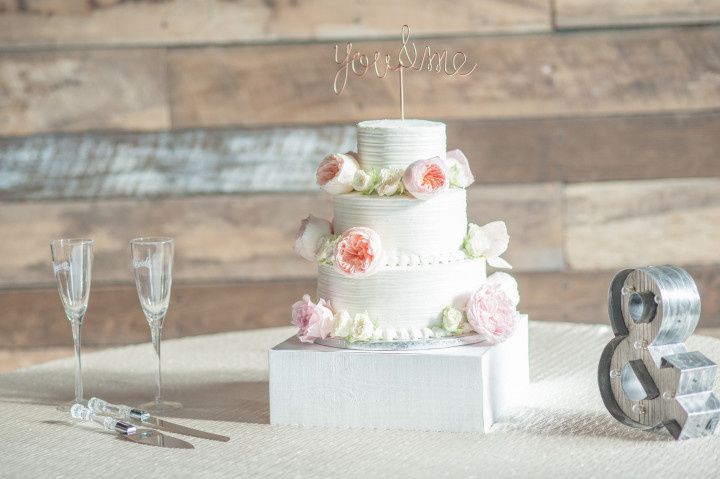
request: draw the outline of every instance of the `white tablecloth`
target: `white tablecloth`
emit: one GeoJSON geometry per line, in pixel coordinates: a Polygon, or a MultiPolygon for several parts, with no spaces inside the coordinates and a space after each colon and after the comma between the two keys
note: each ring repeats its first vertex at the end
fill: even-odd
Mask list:
{"type": "MultiPolygon", "coordinates": [[[[73,360],[60,360],[0,376],[0,476],[47,477],[201,477],[222,476],[249,477],[507,477],[718,477],[720,473],[720,440],[719,436],[676,442],[668,436],[645,433],[620,425],[605,411],[596,386],[596,367],[602,348],[613,335],[605,326],[532,323],[530,332],[531,386],[522,406],[511,411],[486,434],[272,427],[268,423],[267,350],[293,333],[289,327],[170,340],[163,345],[167,399],[183,401],[185,408],[177,413],[177,421],[232,437],[229,443],[182,437],[196,445],[194,450],[165,449],[128,443],[88,424],[79,425],[54,408],[56,403],[72,399],[73,360]]],[[[153,355],[148,344],[95,352],[84,357],[86,397],[97,395],[115,402],[137,404],[149,399],[153,392],[153,355]]],[[[694,336],[687,344],[720,363],[720,340],[694,336]]]]}

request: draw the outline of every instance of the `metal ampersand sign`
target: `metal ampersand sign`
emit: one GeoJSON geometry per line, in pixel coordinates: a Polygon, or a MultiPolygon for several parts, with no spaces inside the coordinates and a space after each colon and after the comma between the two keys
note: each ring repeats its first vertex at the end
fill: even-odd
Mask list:
{"type": "Polygon", "coordinates": [[[626,425],[650,431],[666,428],[676,440],[713,434],[720,419],[720,401],[712,391],[717,365],[700,352],[688,352],[684,343],[696,328],[700,315],[700,297],[694,281],[685,270],[672,266],[650,267],[633,270],[629,269],[619,272],[612,281],[609,292],[609,315],[611,325],[616,336],[604,349],[599,363],[598,380],[601,396],[606,407],[616,419],[626,425]]]}

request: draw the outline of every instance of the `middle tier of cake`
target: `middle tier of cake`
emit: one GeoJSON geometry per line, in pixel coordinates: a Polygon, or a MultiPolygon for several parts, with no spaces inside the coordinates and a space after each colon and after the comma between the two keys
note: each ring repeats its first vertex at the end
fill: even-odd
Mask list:
{"type": "Polygon", "coordinates": [[[355,193],[335,196],[333,225],[335,233],[340,233],[349,228],[361,226],[371,228],[380,235],[386,264],[393,266],[407,266],[450,262],[464,259],[466,255],[460,250],[467,232],[466,193],[464,189],[451,189],[424,202],[407,196],[385,197],[372,196],[355,193]]]}
{"type": "Polygon", "coordinates": [[[344,310],[352,315],[367,312],[376,329],[376,335],[386,340],[425,337],[433,337],[427,330],[440,325],[443,311],[448,305],[463,311],[471,294],[482,286],[486,279],[485,259],[467,259],[451,263],[409,267],[388,267],[371,276],[360,278],[352,278],[339,274],[332,266],[320,265],[318,277],[318,297],[328,301],[336,312],[344,310]]]}

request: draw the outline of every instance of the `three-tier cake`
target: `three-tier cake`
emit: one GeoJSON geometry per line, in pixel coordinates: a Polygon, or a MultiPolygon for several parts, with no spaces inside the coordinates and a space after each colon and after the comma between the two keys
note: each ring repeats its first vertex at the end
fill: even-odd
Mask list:
{"type": "Polygon", "coordinates": [[[511,266],[499,256],[506,250],[509,240],[504,222],[498,220],[482,226],[468,223],[466,189],[474,180],[466,158],[460,150],[446,151],[445,123],[420,120],[377,120],[360,122],[357,127],[357,153],[332,154],[323,159],[317,171],[317,183],[334,197],[334,218],[330,221],[311,216],[301,222],[294,249],[305,258],[318,263],[318,287],[316,300],[307,294],[292,307],[292,320],[302,341],[309,342],[335,339],[357,346],[414,342],[429,347],[440,339],[460,338],[497,343],[512,335],[519,316],[517,308],[519,297],[514,279],[504,272],[486,276],[486,265],[504,269],[511,266]]]}

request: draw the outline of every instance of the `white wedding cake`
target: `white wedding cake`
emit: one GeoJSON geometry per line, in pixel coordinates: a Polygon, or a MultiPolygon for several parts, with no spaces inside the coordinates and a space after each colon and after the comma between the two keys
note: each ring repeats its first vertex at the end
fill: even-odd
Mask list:
{"type": "Polygon", "coordinates": [[[446,132],[444,123],[421,120],[377,120],[360,122],[357,127],[357,153],[329,154],[317,169],[317,183],[334,197],[334,215],[331,221],[310,216],[301,223],[294,249],[305,258],[319,264],[317,298],[307,295],[292,306],[293,322],[299,329],[298,335],[302,341],[311,342],[328,338],[343,339],[353,344],[406,341],[428,341],[455,336],[477,336],[490,343],[500,342],[512,334],[519,317],[517,284],[506,272],[486,276],[486,266],[509,268],[509,264],[499,256],[507,249],[509,239],[504,222],[495,221],[484,226],[468,224],[466,189],[474,180],[466,158],[459,150],[446,151],[446,132]]]}

